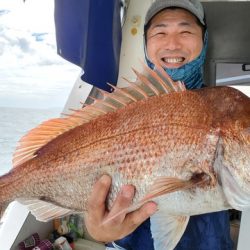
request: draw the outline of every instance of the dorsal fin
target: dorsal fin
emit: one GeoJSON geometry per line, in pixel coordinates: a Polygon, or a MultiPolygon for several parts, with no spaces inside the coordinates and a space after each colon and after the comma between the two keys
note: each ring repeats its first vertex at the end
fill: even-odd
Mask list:
{"type": "Polygon", "coordinates": [[[73,113],[64,118],[58,118],[49,120],[44,122],[37,127],[33,129],[20,139],[16,150],[13,157],[13,166],[15,167],[35,157],[36,157],[37,151],[51,141],[60,135],[78,126],[95,119],[108,113],[113,112],[130,104],[149,97],[174,92],[185,90],[185,86],[180,82],[173,82],[164,70],[158,68],[154,71],[144,65],[145,74],[140,73],[135,70],[134,71],[137,77],[137,82],[131,82],[127,80],[129,86],[125,88],[116,87],[111,85],[114,90],[111,94],[100,90],[101,99],[92,98],[93,103],[84,107],[84,108],[77,110],[73,110],[73,113]]]}

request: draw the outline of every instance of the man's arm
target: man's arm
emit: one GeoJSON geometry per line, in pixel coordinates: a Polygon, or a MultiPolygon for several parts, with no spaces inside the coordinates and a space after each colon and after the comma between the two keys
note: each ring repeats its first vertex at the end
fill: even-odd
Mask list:
{"type": "Polygon", "coordinates": [[[110,218],[114,215],[126,208],[130,205],[134,196],[135,190],[132,185],[126,185],[122,187],[121,191],[118,195],[110,211],[108,211],[105,205],[106,198],[108,194],[110,188],[111,182],[111,177],[104,175],[97,181],[93,188],[93,190],[89,200],[88,207],[88,212],[85,216],[85,223],[88,231],[91,237],[98,241],[105,242],[111,242],[122,238],[126,236],[132,232],[144,221],[154,213],[157,209],[157,205],[153,202],[149,202],[145,204],[140,208],[128,214],[123,213],[116,217],[103,224],[103,222],[110,218]]]}

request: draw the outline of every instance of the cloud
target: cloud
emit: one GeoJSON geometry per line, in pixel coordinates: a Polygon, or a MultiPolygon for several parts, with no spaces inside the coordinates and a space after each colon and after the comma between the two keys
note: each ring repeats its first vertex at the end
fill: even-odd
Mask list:
{"type": "Polygon", "coordinates": [[[3,15],[7,14],[11,11],[7,10],[0,10],[0,16],[3,15]]]}
{"type": "Polygon", "coordinates": [[[33,33],[32,36],[34,36],[36,39],[36,41],[44,41],[44,36],[48,35],[49,34],[45,32],[43,33],[33,33]]]}
{"type": "Polygon", "coordinates": [[[80,68],[68,62],[60,57],[56,52],[56,48],[53,13],[53,1],[49,0],[36,0],[28,1],[24,4],[19,0],[0,0],[2,8],[0,11],[0,106],[29,106],[34,105],[34,107],[44,105],[46,108],[50,105],[62,107],[66,101],[68,95],[81,70],[80,68]],[[48,101],[48,98],[52,98],[55,102],[48,101]]]}

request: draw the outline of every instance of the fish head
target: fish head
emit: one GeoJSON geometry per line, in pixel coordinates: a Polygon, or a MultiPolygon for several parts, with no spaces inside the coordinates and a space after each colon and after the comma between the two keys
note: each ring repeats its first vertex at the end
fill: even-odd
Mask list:
{"type": "Polygon", "coordinates": [[[220,143],[218,150],[218,155],[220,172],[220,176],[224,192],[230,205],[234,208],[242,211],[250,208],[250,139],[249,128],[243,130],[239,133],[237,138],[231,135],[225,136],[220,143]]]}
{"type": "Polygon", "coordinates": [[[229,101],[226,106],[227,107],[224,113],[224,117],[221,122],[221,136],[217,147],[216,168],[219,169],[219,175],[224,192],[230,205],[234,208],[242,211],[250,208],[250,98],[239,92],[240,91],[233,90],[227,97],[229,101]]]}

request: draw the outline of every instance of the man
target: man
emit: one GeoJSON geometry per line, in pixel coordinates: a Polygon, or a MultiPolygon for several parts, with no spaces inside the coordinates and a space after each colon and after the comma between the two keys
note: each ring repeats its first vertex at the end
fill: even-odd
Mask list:
{"type": "MultiPolygon", "coordinates": [[[[150,7],[146,15],[145,22],[145,50],[146,60],[149,66],[154,70],[155,65],[163,67],[170,76],[175,81],[179,80],[183,81],[188,89],[202,88],[203,82],[203,67],[207,45],[207,31],[204,13],[202,5],[196,0],[156,0],[150,7]]],[[[106,211],[105,200],[112,180],[107,176],[103,176],[95,185],[89,201],[89,212],[86,218],[86,226],[91,236],[98,241],[107,242],[114,242],[108,245],[119,249],[150,250],[154,250],[150,229],[150,219],[148,219],[157,209],[157,204],[150,202],[146,204],[139,209],[129,214],[122,214],[105,224],[101,223],[118,212],[128,207],[132,200],[135,191],[133,187],[129,185],[123,187],[114,204],[110,211],[106,211]]],[[[229,217],[227,212],[218,212],[196,216],[192,216],[182,238],[175,249],[181,250],[185,249],[200,250],[228,250],[232,249],[232,243],[229,234],[229,217]]]]}

